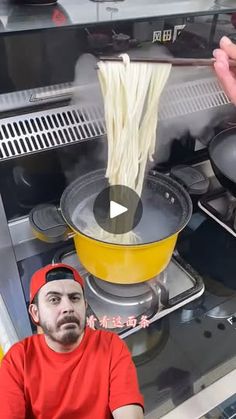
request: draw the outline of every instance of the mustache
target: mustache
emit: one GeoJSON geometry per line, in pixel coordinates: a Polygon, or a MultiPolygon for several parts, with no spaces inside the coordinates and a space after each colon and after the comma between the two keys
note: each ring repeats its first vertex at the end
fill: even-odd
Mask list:
{"type": "Polygon", "coordinates": [[[72,315],[67,315],[69,316],[62,317],[64,318],[60,320],[57,324],[58,328],[59,327],[64,324],[71,323],[71,322],[75,323],[79,326],[80,326],[80,322],[78,318],[72,315]]]}

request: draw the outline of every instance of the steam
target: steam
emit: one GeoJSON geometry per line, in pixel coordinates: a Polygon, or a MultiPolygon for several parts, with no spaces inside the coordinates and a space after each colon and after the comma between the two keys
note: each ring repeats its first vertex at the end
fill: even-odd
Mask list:
{"type": "Polygon", "coordinates": [[[99,106],[103,106],[103,101],[98,79],[97,74],[97,59],[91,54],[82,54],[76,64],[75,70],[74,89],[74,93],[72,99],[72,104],[77,104],[80,106],[85,107],[91,105],[99,106]]]}
{"type": "MultiPolygon", "coordinates": [[[[149,168],[157,163],[168,160],[172,144],[174,139],[180,139],[188,134],[192,137],[199,139],[205,147],[214,135],[214,130],[221,122],[229,120],[236,117],[236,109],[231,105],[225,106],[220,106],[207,110],[199,111],[182,116],[159,121],[157,132],[156,149],[154,157],[154,162],[148,164],[149,168]]],[[[92,54],[83,54],[76,63],[74,84],[75,90],[71,103],[84,107],[94,105],[103,108],[103,101],[97,76],[97,60],[92,54]]],[[[165,89],[171,90],[171,86],[176,85],[181,86],[182,83],[206,79],[207,78],[214,78],[215,74],[213,69],[209,67],[172,67],[171,75],[165,89]]],[[[129,54],[136,57],[140,56],[150,58],[158,55],[158,57],[170,56],[169,50],[162,46],[152,45],[148,48],[131,50],[129,54]]],[[[106,166],[106,146],[98,153],[97,148],[95,151],[96,157],[100,156],[106,166]]],[[[160,103],[160,107],[164,100],[165,90],[160,103]]]]}

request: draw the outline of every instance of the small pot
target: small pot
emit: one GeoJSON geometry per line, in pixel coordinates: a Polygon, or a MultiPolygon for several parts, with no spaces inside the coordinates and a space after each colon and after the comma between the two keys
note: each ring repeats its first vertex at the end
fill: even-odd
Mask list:
{"type": "Polygon", "coordinates": [[[34,231],[38,238],[50,242],[67,238],[73,235],[76,251],[82,264],[90,273],[99,278],[109,282],[124,284],[128,284],[143,282],[160,274],[167,266],[171,258],[179,233],[189,221],[192,211],[191,199],[185,189],[174,180],[164,174],[149,175],[145,178],[142,196],[143,208],[143,216],[137,228],[142,227],[142,222],[146,222],[144,229],[147,236],[143,242],[135,245],[110,243],[99,240],[85,234],[83,226],[74,223],[73,215],[80,204],[91,196],[98,194],[108,186],[108,181],[105,177],[105,171],[102,169],[88,174],[76,180],[66,188],[62,195],[60,203],[60,210],[51,205],[47,206],[43,205],[35,208],[30,212],[30,221],[34,231]],[[152,205],[152,211],[148,212],[147,205],[152,205]],[[145,220],[145,214],[149,215],[145,220]]]}

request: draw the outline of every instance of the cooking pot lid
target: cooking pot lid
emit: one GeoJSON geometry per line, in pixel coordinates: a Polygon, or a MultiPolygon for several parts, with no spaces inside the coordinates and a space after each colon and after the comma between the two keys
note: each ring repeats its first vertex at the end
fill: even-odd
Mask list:
{"type": "Polygon", "coordinates": [[[55,243],[66,239],[68,235],[68,226],[64,222],[56,206],[51,204],[40,204],[32,209],[29,215],[30,224],[36,236],[45,241],[51,243],[55,243]]]}

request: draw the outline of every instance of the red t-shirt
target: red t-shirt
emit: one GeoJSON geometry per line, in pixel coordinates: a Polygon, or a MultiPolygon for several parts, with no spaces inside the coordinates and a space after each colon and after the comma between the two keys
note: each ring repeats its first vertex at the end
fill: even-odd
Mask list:
{"type": "Polygon", "coordinates": [[[143,398],[139,391],[135,366],[126,345],[116,334],[105,331],[96,331],[86,327],[84,336],[80,344],[72,353],[58,353],[49,348],[45,341],[44,335],[35,335],[13,345],[3,359],[0,370],[0,419],[30,419],[34,418],[41,419],[107,419],[112,417],[111,412],[119,407],[130,404],[140,404],[143,408],[143,398]]]}

